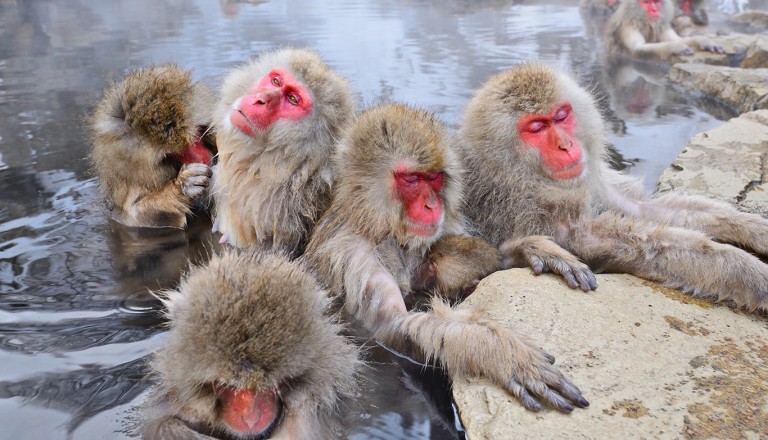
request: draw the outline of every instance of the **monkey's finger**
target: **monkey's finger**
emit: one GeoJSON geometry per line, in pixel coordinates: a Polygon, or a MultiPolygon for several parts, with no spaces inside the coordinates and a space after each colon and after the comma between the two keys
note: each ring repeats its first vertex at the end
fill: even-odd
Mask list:
{"type": "Polygon", "coordinates": [[[186,164],[182,172],[186,174],[193,175],[212,176],[212,171],[210,166],[200,163],[192,163],[190,164],[186,164]]]}
{"type": "Polygon", "coordinates": [[[576,406],[582,408],[589,406],[589,402],[583,397],[580,390],[569,380],[557,371],[544,371],[541,375],[544,382],[551,388],[557,391],[563,397],[571,402],[576,406]]]}
{"type": "Polygon", "coordinates": [[[507,386],[508,391],[515,397],[516,397],[525,408],[531,411],[536,412],[540,411],[542,407],[541,405],[520,383],[513,379],[508,381],[507,386]]]}
{"type": "Polygon", "coordinates": [[[546,265],[543,260],[537,257],[528,258],[528,262],[534,274],[538,275],[544,272],[546,268],[546,265]]]}
{"type": "Polygon", "coordinates": [[[595,275],[588,269],[580,271],[577,271],[576,276],[578,280],[579,286],[583,291],[595,290],[597,287],[597,283],[595,275]]]}
{"type": "Polygon", "coordinates": [[[526,383],[526,387],[534,394],[540,398],[543,402],[563,413],[569,413],[573,411],[574,407],[572,404],[547,386],[544,382],[533,380],[526,383]]]}
{"type": "Polygon", "coordinates": [[[192,198],[196,198],[200,196],[205,192],[205,188],[200,186],[190,186],[183,189],[183,193],[188,197],[192,198]]]}
{"type": "Polygon", "coordinates": [[[191,186],[200,186],[207,187],[209,183],[209,178],[206,176],[190,176],[185,179],[186,184],[187,184],[191,186]]]}
{"type": "Polygon", "coordinates": [[[566,272],[562,273],[562,275],[570,288],[579,288],[579,283],[571,270],[566,272]]]}

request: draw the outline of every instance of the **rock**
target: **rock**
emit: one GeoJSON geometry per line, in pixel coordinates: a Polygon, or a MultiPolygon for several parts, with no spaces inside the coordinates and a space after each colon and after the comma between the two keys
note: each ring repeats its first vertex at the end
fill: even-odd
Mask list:
{"type": "Polygon", "coordinates": [[[741,67],[746,68],[768,68],[768,39],[761,39],[753,42],[748,48],[744,59],[741,64],[741,67]]]}
{"type": "Polygon", "coordinates": [[[713,197],[736,205],[743,210],[762,214],[768,217],[768,184],[765,180],[768,175],[768,110],[760,110],[740,115],[718,127],[694,136],[682,152],[662,174],[657,184],[657,191],[681,190],[687,193],[713,197]]]}
{"type": "Polygon", "coordinates": [[[557,358],[555,365],[580,388],[591,404],[587,409],[575,409],[569,416],[547,408],[538,414],[525,410],[511,395],[481,379],[456,378],[453,385],[453,394],[461,420],[471,440],[526,438],[566,439],[671,438],[703,439],[760,438],[768,431],[768,329],[767,319],[687,296],[629,275],[598,275],[599,289],[588,293],[568,288],[559,277],[552,275],[533,276],[528,269],[514,269],[494,274],[483,280],[475,291],[461,307],[471,304],[485,308],[490,315],[511,325],[557,358]]]}
{"type": "Polygon", "coordinates": [[[718,66],[691,64],[674,64],[668,74],[668,78],[673,82],[685,88],[707,95],[732,107],[740,113],[748,112],[752,110],[768,108],[768,68],[752,69],[733,68],[718,66]]]}
{"type": "Polygon", "coordinates": [[[730,17],[727,21],[729,25],[744,32],[753,32],[768,31],[768,13],[761,11],[749,11],[737,14],[730,17]]]}

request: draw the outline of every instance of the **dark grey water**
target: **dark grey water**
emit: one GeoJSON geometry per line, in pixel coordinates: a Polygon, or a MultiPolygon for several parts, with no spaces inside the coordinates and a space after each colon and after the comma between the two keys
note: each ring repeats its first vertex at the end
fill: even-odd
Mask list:
{"type": "MultiPolygon", "coordinates": [[[[634,174],[645,177],[648,189],[694,133],[719,125],[727,113],[720,109],[701,111],[689,98],[665,85],[663,72],[629,66],[603,67],[598,42],[588,34],[574,1],[429,0],[306,0],[238,2],[205,0],[0,0],[0,439],[108,439],[129,437],[137,422],[132,408],[146,396],[144,359],[163,339],[157,305],[147,290],[172,287],[189,260],[202,262],[211,251],[209,224],[202,222],[189,231],[133,231],[106,220],[85,160],[88,143],[82,121],[109,80],[123,76],[130,68],[173,60],[215,87],[225,69],[271,47],[289,44],[314,48],[338,71],[349,78],[363,106],[384,100],[404,101],[434,111],[453,126],[471,92],[491,74],[521,59],[542,59],[574,71],[604,99],[612,129],[611,138],[634,174]]],[[[373,369],[367,374],[359,401],[347,411],[352,439],[440,439],[457,437],[446,397],[435,392],[431,372],[398,367],[397,359],[374,347],[369,350],[373,369]]]]}

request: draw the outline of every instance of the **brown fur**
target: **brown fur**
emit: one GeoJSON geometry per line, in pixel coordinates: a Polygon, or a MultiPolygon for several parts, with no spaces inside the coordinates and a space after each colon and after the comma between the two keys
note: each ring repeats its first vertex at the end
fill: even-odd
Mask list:
{"type": "Polygon", "coordinates": [[[484,375],[516,396],[528,409],[541,409],[539,399],[562,411],[571,411],[575,405],[586,405],[578,390],[550,364],[551,358],[506,327],[482,316],[479,310],[455,311],[439,299],[432,299],[432,310],[424,312],[407,311],[403,298],[402,285],[407,284],[409,276],[402,277],[399,268],[416,268],[443,234],[464,234],[464,223],[459,213],[461,198],[461,167],[443,124],[427,112],[395,103],[372,108],[360,115],[342,139],[335,160],[337,176],[333,203],[319,223],[310,240],[305,257],[318,271],[332,291],[344,298],[347,311],[354,315],[384,343],[405,351],[423,361],[431,360],[445,367],[452,377],[463,375],[484,375]],[[404,225],[403,207],[394,189],[394,170],[404,164],[411,171],[444,172],[445,184],[439,195],[443,201],[444,214],[442,228],[430,238],[409,235],[404,225]]]}
{"type": "Polygon", "coordinates": [[[336,74],[312,51],[296,49],[283,49],[264,53],[250,63],[234,70],[228,75],[222,87],[222,96],[215,119],[219,149],[219,163],[215,171],[213,190],[216,208],[216,226],[232,244],[240,247],[259,245],[288,251],[295,256],[301,254],[314,224],[330,204],[333,176],[331,161],[334,145],[344,126],[353,115],[354,105],[348,82],[336,74]],[[285,68],[299,81],[309,88],[314,98],[314,108],[310,117],[298,122],[278,121],[258,138],[248,137],[232,126],[228,117],[239,98],[249,92],[255,83],[271,70],[280,67],[285,68]]]}
{"type": "Polygon", "coordinates": [[[151,418],[143,435],[148,439],[190,438],[196,434],[186,425],[199,427],[202,432],[220,433],[228,430],[220,418],[213,383],[218,382],[239,388],[258,390],[288,384],[281,395],[284,406],[284,419],[271,438],[328,438],[337,434],[335,424],[340,396],[351,396],[355,389],[355,372],[358,365],[357,347],[340,335],[341,327],[336,318],[329,314],[330,299],[303,266],[280,255],[255,252],[239,253],[231,251],[212,259],[207,266],[193,268],[182,281],[178,290],[166,293],[170,331],[164,346],[152,358],[152,367],[159,380],[147,410],[151,418]]]}
{"type": "Polygon", "coordinates": [[[513,127],[523,114],[508,110],[488,98],[511,77],[527,77],[532,69],[540,74],[542,66],[517,65],[488,81],[475,95],[468,105],[459,134],[461,147],[468,168],[474,171],[468,176],[468,211],[481,234],[501,249],[509,264],[527,262],[538,272],[550,270],[564,275],[573,287],[592,288],[590,271],[576,258],[581,258],[595,271],[624,272],[659,281],[693,294],[731,300],[750,309],[768,309],[768,265],[743,250],[719,242],[730,243],[768,256],[768,219],[740,212],[730,205],[696,197],[688,197],[674,193],[646,198],[639,181],[609,168],[603,156],[605,141],[603,124],[593,98],[564,73],[550,68],[550,80],[543,83],[553,86],[559,99],[571,101],[577,124],[576,138],[580,140],[587,158],[586,175],[565,181],[553,181],[543,173],[534,149],[524,146],[513,127]],[[498,129],[490,125],[493,120],[508,123],[509,127],[498,129]]]}
{"type": "Polygon", "coordinates": [[[192,82],[190,73],[169,64],[135,71],[106,90],[89,121],[92,134],[91,160],[110,213],[116,220],[129,226],[154,227],[166,226],[184,228],[192,205],[208,184],[209,168],[201,164],[181,165],[166,158],[169,154],[181,152],[196,138],[201,127],[207,127],[210,123],[209,113],[214,102],[212,93],[202,84],[192,82]]]}
{"type": "Polygon", "coordinates": [[[608,22],[606,29],[606,46],[609,53],[623,53],[640,58],[656,58],[667,60],[676,55],[693,55],[693,48],[718,53],[723,53],[723,49],[704,37],[693,37],[682,39],[671,26],[674,15],[674,6],[671,0],[663,0],[659,19],[654,22],[649,22],[645,9],[639,4],[639,0],[624,0],[608,22]]]}

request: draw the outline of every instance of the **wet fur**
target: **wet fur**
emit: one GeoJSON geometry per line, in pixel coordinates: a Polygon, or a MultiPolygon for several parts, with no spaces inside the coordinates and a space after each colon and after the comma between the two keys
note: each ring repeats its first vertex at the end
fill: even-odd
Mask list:
{"type": "Polygon", "coordinates": [[[217,398],[211,385],[216,381],[240,388],[259,389],[276,387],[287,382],[287,391],[283,392],[284,416],[281,427],[270,438],[328,438],[338,436],[338,407],[341,396],[351,396],[355,389],[355,374],[358,364],[358,348],[340,334],[342,328],[331,311],[330,299],[304,267],[280,254],[229,251],[213,258],[206,266],[193,268],[185,277],[177,290],[164,293],[170,330],[164,346],[152,356],[151,366],[158,382],[145,409],[149,419],[143,434],[149,439],[209,438],[192,430],[188,426],[201,426],[212,432],[225,432],[226,428],[218,417],[217,398]]]}
{"type": "Polygon", "coordinates": [[[113,84],[106,90],[89,120],[92,142],[90,158],[111,215],[118,221],[129,226],[154,227],[166,226],[184,228],[195,198],[185,193],[182,187],[186,178],[201,175],[200,165],[188,170],[179,164],[167,159],[167,155],[183,151],[197,136],[198,127],[210,125],[210,111],[214,103],[213,95],[203,84],[191,82],[191,73],[169,64],[134,71],[123,80],[113,84]]]}
{"type": "Polygon", "coordinates": [[[343,128],[354,113],[354,103],[347,81],[330,70],[314,52],[301,49],[282,49],[263,53],[255,60],[232,71],[226,78],[222,87],[222,95],[215,117],[219,150],[219,163],[214,174],[212,195],[215,201],[217,229],[229,237],[229,242],[240,247],[259,245],[265,247],[285,250],[295,256],[302,253],[314,224],[330,204],[333,175],[331,160],[335,143],[343,128]],[[285,68],[300,82],[309,88],[314,98],[314,106],[312,115],[298,122],[278,121],[257,138],[248,137],[229,123],[229,116],[239,98],[248,93],[256,82],[274,68],[285,68]]]}
{"type": "Polygon", "coordinates": [[[605,159],[605,130],[594,99],[565,73],[541,64],[521,64],[492,78],[478,90],[468,105],[459,132],[461,149],[470,173],[467,180],[468,213],[483,237],[500,247],[509,264],[528,262],[537,272],[552,271],[577,278],[586,275],[582,260],[596,272],[626,272],[660,282],[696,295],[730,300],[749,309],[768,310],[768,266],[735,245],[768,256],[768,220],[759,216],[740,212],[726,203],[674,193],[646,197],[638,180],[609,168],[605,159]],[[557,103],[566,100],[571,102],[577,123],[576,138],[581,141],[587,158],[586,175],[566,181],[551,180],[542,173],[537,154],[521,142],[514,127],[523,113],[510,109],[494,97],[505,92],[507,83],[517,83],[531,77],[537,77],[548,102],[554,89],[557,103]],[[549,71],[548,79],[543,80],[542,71],[549,71]]]}

